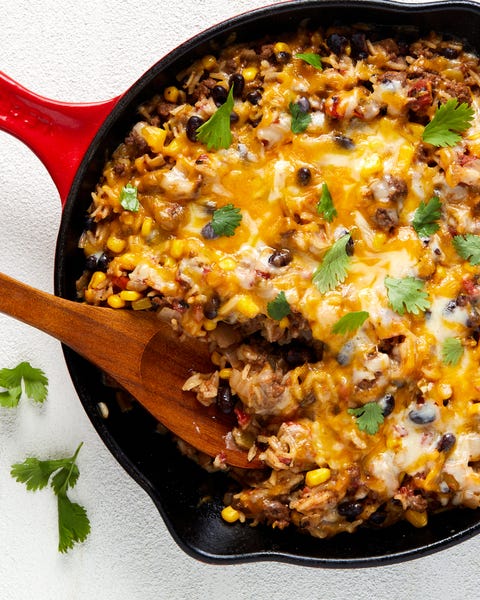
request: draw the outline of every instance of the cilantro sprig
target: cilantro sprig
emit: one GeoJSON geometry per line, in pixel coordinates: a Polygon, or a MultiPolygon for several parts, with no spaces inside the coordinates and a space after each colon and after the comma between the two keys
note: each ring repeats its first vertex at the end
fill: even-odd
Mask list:
{"type": "Polygon", "coordinates": [[[464,103],[459,104],[457,98],[451,98],[444,104],[439,107],[431,121],[427,125],[424,130],[422,136],[423,141],[439,147],[450,146],[456,145],[461,139],[461,133],[465,131],[470,125],[474,115],[474,111],[468,104],[464,103]]]}
{"type": "Polygon", "coordinates": [[[480,264],[480,236],[473,234],[468,234],[464,235],[458,235],[454,236],[452,242],[459,256],[464,259],[469,261],[471,265],[475,266],[480,264]]]}
{"type": "Polygon", "coordinates": [[[325,218],[326,221],[331,222],[338,214],[336,209],[333,203],[333,200],[327,184],[323,182],[322,187],[322,191],[320,199],[317,204],[317,213],[325,218]]]}
{"type": "Polygon", "coordinates": [[[430,307],[430,301],[427,294],[424,290],[424,281],[414,277],[394,278],[387,276],[385,280],[385,284],[388,296],[392,309],[402,316],[406,312],[411,313],[416,315],[426,310],[430,307]]]}
{"type": "Polygon", "coordinates": [[[303,133],[307,128],[311,121],[311,115],[307,112],[297,103],[290,102],[289,107],[289,111],[291,115],[291,131],[296,134],[303,133]]]}
{"type": "Polygon", "coordinates": [[[270,317],[271,318],[279,321],[290,314],[291,310],[290,306],[288,302],[284,291],[281,291],[276,297],[275,299],[267,304],[267,312],[270,317]]]}
{"type": "Polygon", "coordinates": [[[48,380],[44,373],[41,369],[32,367],[29,362],[22,362],[12,369],[4,368],[0,370],[0,387],[5,388],[4,391],[0,391],[0,406],[11,408],[16,407],[20,400],[23,391],[28,398],[42,404],[47,396],[48,386],[48,380]]]}
{"type": "Polygon", "coordinates": [[[380,405],[376,402],[372,401],[360,407],[348,409],[348,413],[356,417],[356,424],[361,431],[364,431],[370,435],[376,434],[380,426],[384,421],[383,411],[380,405]]]}
{"type": "Polygon", "coordinates": [[[322,261],[313,274],[312,280],[320,292],[324,293],[335,288],[337,284],[341,283],[346,279],[348,266],[350,259],[347,253],[346,247],[351,238],[350,234],[346,234],[337,240],[329,249],[326,253],[322,261]]]}
{"type": "Polygon", "coordinates": [[[350,312],[341,317],[332,327],[332,333],[337,334],[343,334],[350,333],[362,326],[364,322],[368,319],[369,315],[368,311],[356,311],[354,312],[350,312]]]}
{"type": "Polygon", "coordinates": [[[460,361],[462,357],[464,352],[464,348],[461,342],[458,338],[450,337],[445,339],[442,345],[441,353],[442,357],[442,361],[449,366],[456,366],[460,361]]]}
{"type": "Polygon", "coordinates": [[[440,227],[437,222],[441,217],[441,202],[437,196],[434,196],[426,203],[422,201],[414,214],[412,225],[416,232],[420,238],[427,238],[434,234],[440,227]]]}
{"type": "Polygon", "coordinates": [[[232,135],[230,127],[230,116],[234,106],[233,85],[229,92],[225,103],[219,107],[211,117],[196,130],[196,139],[207,146],[207,150],[216,149],[228,149],[232,142],[232,135]]]}
{"type": "Polygon", "coordinates": [[[213,231],[216,236],[225,236],[230,237],[234,235],[236,228],[240,225],[242,218],[241,210],[230,203],[220,208],[215,210],[212,217],[211,224],[213,231]]]}
{"type": "Polygon", "coordinates": [[[295,58],[300,59],[319,70],[323,70],[322,60],[319,54],[313,53],[299,53],[295,54],[295,58]]]}
{"type": "Polygon", "coordinates": [[[123,208],[128,211],[134,212],[138,212],[140,205],[138,198],[137,188],[129,183],[122,188],[120,195],[120,203],[123,208]]]}
{"type": "Polygon", "coordinates": [[[90,523],[85,508],[69,499],[66,492],[75,486],[79,477],[79,471],[76,460],[83,443],[79,444],[73,456],[67,458],[50,460],[40,460],[34,457],[27,458],[24,462],[12,465],[11,474],[17,481],[25,484],[28,491],[35,491],[45,488],[49,482],[57,498],[58,512],[58,523],[59,539],[58,550],[63,554],[73,547],[75,543],[84,541],[90,532],[90,523]]]}

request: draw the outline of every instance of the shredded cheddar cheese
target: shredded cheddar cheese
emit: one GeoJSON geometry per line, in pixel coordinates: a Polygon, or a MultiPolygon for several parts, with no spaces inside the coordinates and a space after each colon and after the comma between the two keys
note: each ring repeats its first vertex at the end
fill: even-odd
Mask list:
{"type": "Polygon", "coordinates": [[[480,268],[468,249],[459,253],[458,236],[480,236],[480,62],[457,41],[447,41],[435,34],[403,44],[362,27],[296,32],[274,42],[232,46],[198,61],[179,75],[176,84],[140,108],[141,119],[105,166],[102,180],[92,194],[91,223],[79,242],[87,257],[87,268],[77,287],[85,301],[114,308],[150,309],[173,318],[187,335],[208,339],[214,347],[212,374],[194,374],[185,385],[205,405],[216,402],[222,410],[235,411],[239,425],[231,432],[237,444],[258,453],[269,470],[263,481],[233,496],[228,511],[281,528],[291,523],[320,538],[355,529],[362,523],[385,526],[403,517],[416,527],[428,526],[428,513],[446,507],[480,505],[480,345],[480,268]],[[439,108],[452,98],[470,116],[454,146],[439,147],[422,141],[422,133],[439,108]],[[195,134],[221,107],[233,85],[230,146],[207,149],[195,134]],[[120,202],[126,185],[137,190],[138,210],[126,210],[120,202]],[[296,56],[309,53],[319,56],[312,65],[296,56]],[[301,130],[292,126],[296,113],[305,117],[301,130]],[[318,286],[318,272],[329,284],[318,286]]]}

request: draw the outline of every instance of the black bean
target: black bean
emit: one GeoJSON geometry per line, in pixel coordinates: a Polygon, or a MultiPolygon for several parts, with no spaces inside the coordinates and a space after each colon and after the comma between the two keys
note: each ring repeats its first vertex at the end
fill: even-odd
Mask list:
{"type": "Polygon", "coordinates": [[[354,521],[363,511],[363,503],[356,501],[344,501],[337,506],[337,510],[340,515],[344,517],[349,521],[354,521]]]}
{"type": "Polygon", "coordinates": [[[348,241],[345,247],[345,251],[348,257],[349,256],[353,256],[354,252],[354,242],[352,237],[350,236],[348,241]]]}
{"type": "Polygon", "coordinates": [[[305,167],[302,167],[297,170],[297,179],[298,183],[302,185],[306,185],[310,182],[311,178],[311,172],[309,168],[305,167]]]}
{"type": "Polygon", "coordinates": [[[376,526],[381,526],[385,521],[387,517],[387,514],[385,510],[379,508],[375,512],[371,514],[368,520],[369,524],[376,526]]]}
{"type": "Polygon", "coordinates": [[[292,255],[290,250],[285,248],[280,249],[276,249],[270,256],[268,260],[269,264],[279,268],[286,266],[292,261],[292,255]]]}
{"type": "Polygon", "coordinates": [[[385,418],[386,417],[391,414],[395,406],[395,400],[393,395],[388,393],[383,396],[378,402],[379,405],[382,409],[382,414],[385,418]]]}
{"type": "Polygon", "coordinates": [[[218,237],[213,228],[213,226],[211,222],[209,222],[202,228],[201,233],[204,239],[210,240],[215,239],[218,237]]]}
{"type": "Polygon", "coordinates": [[[235,112],[231,112],[230,115],[230,123],[233,124],[237,123],[239,120],[239,115],[235,112]]]}
{"type": "Polygon", "coordinates": [[[239,73],[235,73],[230,76],[229,83],[230,89],[233,85],[233,97],[241,97],[243,93],[245,82],[243,75],[239,73]]]}
{"type": "Polygon", "coordinates": [[[315,359],[313,350],[307,347],[298,345],[293,345],[293,344],[289,346],[285,355],[285,359],[288,365],[293,368],[300,366],[307,363],[314,362],[315,359]]]}
{"type": "Polygon", "coordinates": [[[351,57],[359,60],[364,59],[368,57],[368,50],[366,42],[366,37],[364,33],[357,32],[352,34],[351,43],[351,57]]]}
{"type": "Polygon", "coordinates": [[[423,404],[420,408],[412,410],[408,413],[409,418],[413,423],[421,425],[427,424],[433,422],[436,418],[436,412],[433,406],[429,404],[423,404]]]}
{"type": "Polygon", "coordinates": [[[195,142],[197,138],[197,130],[204,122],[202,118],[198,116],[194,115],[189,118],[186,127],[186,135],[190,141],[195,142]]]}
{"type": "Polygon", "coordinates": [[[348,43],[348,39],[344,36],[339,34],[334,33],[327,37],[326,41],[329,48],[332,52],[338,55],[344,53],[348,43]]]}
{"type": "Polygon", "coordinates": [[[262,94],[259,89],[252,91],[247,94],[246,99],[250,104],[254,105],[258,105],[259,103],[262,99],[262,94]]]}
{"type": "Polygon", "coordinates": [[[454,59],[458,57],[460,50],[456,48],[452,47],[444,47],[446,48],[441,48],[439,51],[440,54],[446,58],[450,59],[454,59]]]}
{"type": "Polygon", "coordinates": [[[94,219],[91,217],[86,217],[85,221],[85,225],[84,227],[85,231],[92,231],[95,227],[96,223],[94,219]]]}
{"type": "Polygon", "coordinates": [[[90,271],[95,271],[97,266],[97,258],[94,254],[89,256],[88,256],[85,263],[85,268],[90,271]]]}
{"type": "Polygon", "coordinates": [[[275,57],[277,62],[281,64],[287,63],[290,59],[291,58],[291,54],[287,52],[283,51],[279,52],[275,55],[275,57]]]}
{"type": "Polygon", "coordinates": [[[349,341],[343,346],[337,355],[336,359],[339,365],[344,366],[348,365],[351,361],[353,356],[354,346],[353,342],[349,341]]]}
{"type": "Polygon", "coordinates": [[[450,300],[445,307],[444,311],[448,313],[452,313],[454,311],[457,306],[457,304],[456,300],[450,300]]]}
{"type": "Polygon", "coordinates": [[[105,253],[104,253],[100,255],[100,256],[97,260],[96,270],[101,271],[105,272],[107,270],[110,259],[105,253]]]}
{"type": "Polygon", "coordinates": [[[227,100],[228,92],[226,88],[220,85],[217,85],[213,87],[211,91],[211,95],[216,105],[216,106],[220,106],[224,104],[227,100]]]}
{"type": "Polygon", "coordinates": [[[296,103],[302,112],[307,113],[310,111],[311,106],[309,101],[308,98],[303,96],[298,99],[296,103]]]}
{"type": "Polygon", "coordinates": [[[437,446],[437,450],[441,452],[446,452],[450,451],[453,447],[456,441],[456,436],[452,433],[447,433],[443,435],[439,441],[437,446]]]}
{"type": "Polygon", "coordinates": [[[218,313],[218,309],[220,305],[220,298],[215,295],[208,299],[203,308],[204,316],[208,319],[214,319],[218,313]]]}
{"type": "Polygon", "coordinates": [[[338,133],[334,134],[333,133],[333,138],[336,143],[341,147],[345,149],[351,149],[355,148],[355,144],[351,138],[338,133]]]}
{"type": "Polygon", "coordinates": [[[221,380],[219,384],[216,399],[216,404],[220,411],[225,414],[230,414],[233,410],[235,402],[235,399],[228,382],[221,380]]]}

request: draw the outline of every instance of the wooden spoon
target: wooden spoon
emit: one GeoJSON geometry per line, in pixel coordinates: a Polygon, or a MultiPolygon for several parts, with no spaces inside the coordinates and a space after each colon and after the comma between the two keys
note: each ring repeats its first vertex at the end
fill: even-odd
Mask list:
{"type": "Polygon", "coordinates": [[[112,309],[92,306],[63,299],[35,289],[0,273],[0,311],[43,331],[61,341],[105,372],[136,398],[150,413],[175,434],[199,450],[211,456],[221,455],[228,465],[246,468],[259,468],[263,464],[258,460],[248,461],[246,452],[237,447],[231,437],[232,419],[199,404],[193,393],[182,391],[182,385],[193,371],[212,371],[207,344],[194,340],[182,340],[169,324],[163,322],[151,313],[112,309]]]}

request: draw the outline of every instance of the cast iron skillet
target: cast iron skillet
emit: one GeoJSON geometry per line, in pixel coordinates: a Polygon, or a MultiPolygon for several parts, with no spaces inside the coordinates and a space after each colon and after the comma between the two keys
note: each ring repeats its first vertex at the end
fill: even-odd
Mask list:
{"type": "MultiPolygon", "coordinates": [[[[410,4],[388,1],[310,1],[283,3],[250,12],[220,24],[186,42],[157,63],[119,99],[99,104],[74,106],[50,101],[34,95],[0,74],[0,127],[20,137],[39,155],[53,176],[65,205],[57,245],[55,269],[55,291],[59,296],[75,299],[75,281],[83,269],[83,256],[77,247],[92,189],[100,176],[105,158],[114,150],[137,119],[136,107],[175,80],[175,74],[197,57],[213,52],[235,34],[238,41],[259,38],[268,32],[273,34],[295,29],[307,17],[313,25],[344,24],[362,22],[388,27],[396,25],[417,26],[422,34],[434,30],[462,38],[474,49],[479,50],[480,4],[472,1],[441,1],[433,3],[410,4]]],[[[331,540],[318,540],[292,529],[280,531],[260,526],[253,528],[242,524],[228,525],[219,517],[224,492],[233,484],[223,474],[209,474],[181,455],[169,437],[157,432],[154,420],[138,406],[126,412],[119,409],[112,389],[104,386],[99,371],[65,347],[66,361],[77,392],[90,419],[108,448],[126,470],[150,495],[177,543],[193,557],[214,563],[229,563],[260,560],[276,560],[312,566],[335,567],[364,567],[396,562],[424,555],[449,546],[476,534],[480,526],[480,511],[458,510],[433,516],[426,528],[415,529],[407,523],[401,523],[384,530],[363,529],[353,534],[341,534],[331,540]],[[103,420],[96,408],[100,400],[108,404],[110,416],[103,420]]]]}

